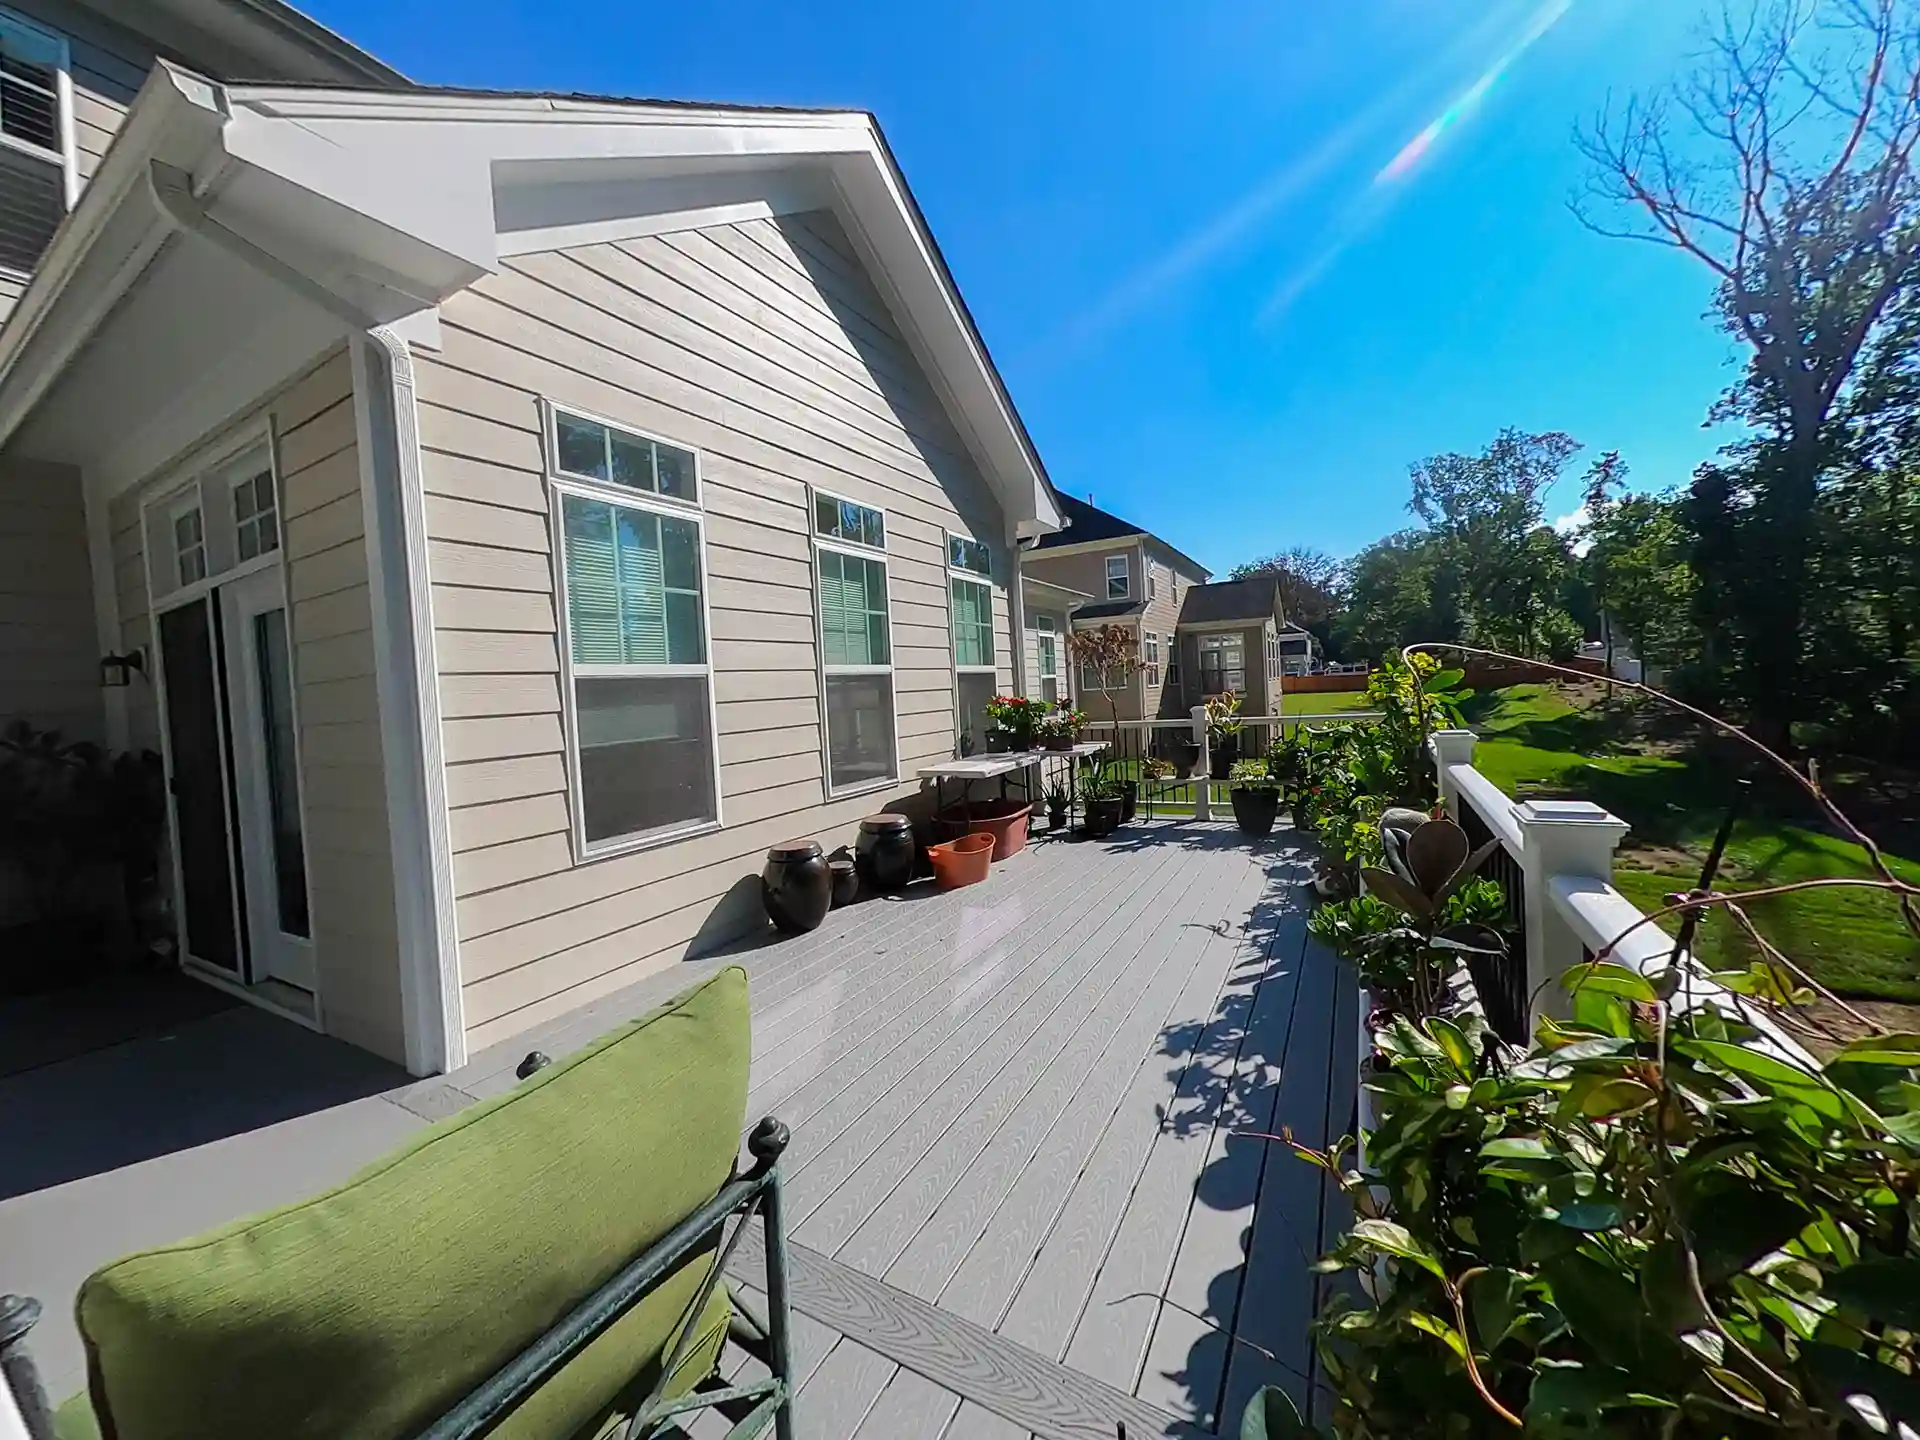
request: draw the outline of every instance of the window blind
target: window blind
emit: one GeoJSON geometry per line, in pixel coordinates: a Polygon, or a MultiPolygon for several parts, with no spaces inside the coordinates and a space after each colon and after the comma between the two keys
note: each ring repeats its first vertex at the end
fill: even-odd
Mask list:
{"type": "Polygon", "coordinates": [[[697,665],[705,662],[700,605],[697,526],[691,521],[569,495],[564,497],[563,516],[571,661],[576,665],[697,665]]]}

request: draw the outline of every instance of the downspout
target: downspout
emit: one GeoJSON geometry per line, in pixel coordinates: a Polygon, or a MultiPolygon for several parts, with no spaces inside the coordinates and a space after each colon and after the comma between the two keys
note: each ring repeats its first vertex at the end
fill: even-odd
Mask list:
{"type": "Polygon", "coordinates": [[[1012,652],[1013,693],[1023,697],[1028,696],[1026,669],[1024,599],[1022,559],[1026,542],[1021,539],[1016,532],[1012,532],[1012,573],[1009,588],[1009,605],[1012,652]]]}
{"type": "Polygon", "coordinates": [[[352,346],[356,407],[371,568],[370,585],[383,745],[388,782],[388,820],[395,865],[395,905],[401,945],[401,996],[408,1069],[419,1075],[443,1073],[465,1064],[466,1050],[441,711],[439,701],[414,370],[408,345],[387,326],[374,326],[352,346]]]}
{"type": "Polygon", "coordinates": [[[427,558],[425,513],[412,360],[406,342],[392,330],[274,254],[212,219],[193,192],[190,175],[153,161],[146,177],[158,211],[178,230],[197,235],[342,321],[349,328],[362,496],[369,560],[369,589],[399,948],[401,1006],[407,1069],[418,1076],[443,1073],[465,1063],[466,1047],[456,928],[450,833],[427,558]]]}

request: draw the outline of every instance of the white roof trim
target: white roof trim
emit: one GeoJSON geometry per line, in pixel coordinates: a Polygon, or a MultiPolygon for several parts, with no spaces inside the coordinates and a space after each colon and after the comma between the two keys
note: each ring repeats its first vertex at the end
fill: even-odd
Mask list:
{"type": "Polygon", "coordinates": [[[120,137],[0,335],[0,442],[4,442],[171,231],[144,190],[153,160],[186,173],[205,215],[376,323],[391,323],[465,289],[516,247],[498,234],[497,197],[515,185],[610,176],[650,182],[790,171],[830,202],[1018,535],[1046,533],[1064,524],[1043,468],[879,130],[865,113],[731,109],[524,95],[423,91],[367,91],[280,85],[222,86],[163,63],[136,99],[120,137]],[[80,297],[67,290],[109,227],[145,234],[151,251],[117,290],[80,297]]]}

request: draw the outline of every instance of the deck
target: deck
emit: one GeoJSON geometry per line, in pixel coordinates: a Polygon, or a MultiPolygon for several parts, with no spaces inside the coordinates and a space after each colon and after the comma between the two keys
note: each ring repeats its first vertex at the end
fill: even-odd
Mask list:
{"type": "MultiPolygon", "coordinates": [[[[755,1030],[749,1120],[772,1113],[793,1128],[787,1184],[799,1369],[798,1433],[821,1440],[1054,1437],[1234,1434],[1246,1399],[1261,1383],[1281,1383],[1304,1399],[1312,1382],[1307,1330],[1318,1283],[1308,1266],[1336,1221],[1318,1173],[1276,1145],[1241,1134],[1283,1129],[1310,1143],[1350,1129],[1358,1026],[1353,976],[1305,936],[1306,855],[1285,835],[1251,843],[1227,826],[1165,823],[1133,827],[1108,842],[1039,841],[974,890],[875,900],[832,914],[819,932],[726,956],[749,969],[755,1030]]],[[[512,1065],[531,1047],[561,1054],[723,962],[692,963],[498,1048],[452,1075],[353,1103],[401,1110],[416,1122],[512,1085],[512,1065]]],[[[24,1237],[9,1225],[19,1200],[0,1203],[0,1254],[24,1237]]],[[[235,1164],[246,1135],[202,1147],[235,1164]]],[[[146,1162],[178,1167],[193,1151],[146,1162]]],[[[69,1296],[40,1292],[57,1314],[69,1296]]]]}

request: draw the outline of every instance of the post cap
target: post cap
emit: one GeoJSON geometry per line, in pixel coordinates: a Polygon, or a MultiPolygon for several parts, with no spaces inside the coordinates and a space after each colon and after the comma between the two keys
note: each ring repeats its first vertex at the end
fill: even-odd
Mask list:
{"type": "Polygon", "coordinates": [[[1594,802],[1575,800],[1528,800],[1515,806],[1514,817],[1521,826],[1567,826],[1613,828],[1624,833],[1630,826],[1594,802]]]}

